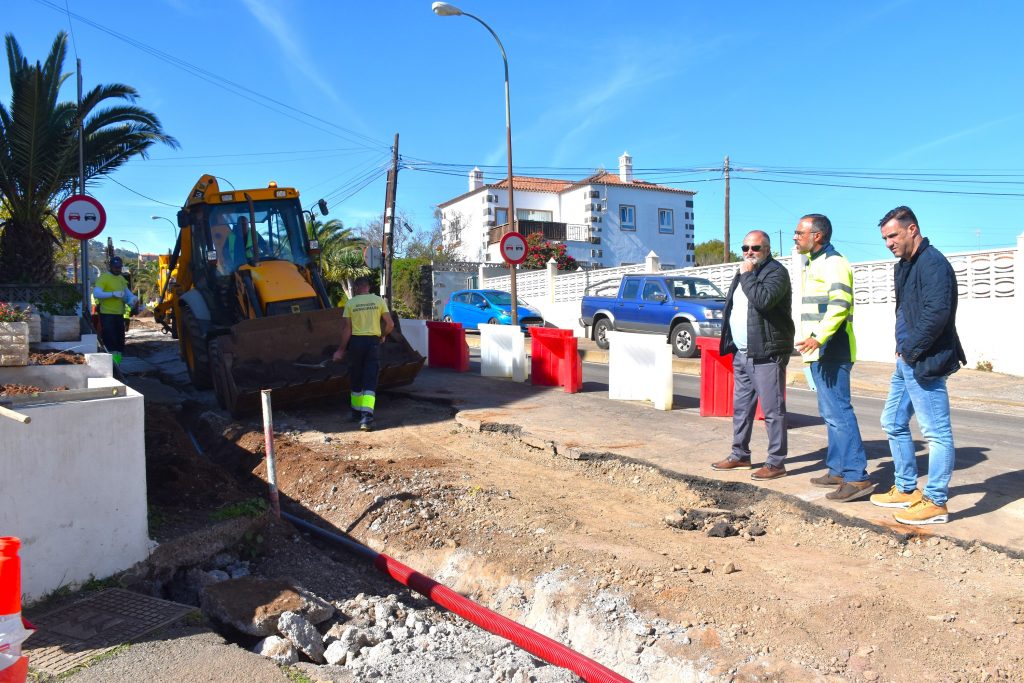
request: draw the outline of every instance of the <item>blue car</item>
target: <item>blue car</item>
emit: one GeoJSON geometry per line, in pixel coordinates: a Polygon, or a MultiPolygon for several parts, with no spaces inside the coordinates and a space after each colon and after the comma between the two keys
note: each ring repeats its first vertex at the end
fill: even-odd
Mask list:
{"type": "MultiPolygon", "coordinates": [[[[510,293],[499,290],[472,289],[453,292],[443,311],[442,321],[461,323],[465,329],[477,329],[479,324],[511,324],[511,307],[512,299],[510,293]]],[[[545,325],[541,313],[520,300],[518,300],[518,317],[520,326],[524,331],[529,327],[545,325]]]]}

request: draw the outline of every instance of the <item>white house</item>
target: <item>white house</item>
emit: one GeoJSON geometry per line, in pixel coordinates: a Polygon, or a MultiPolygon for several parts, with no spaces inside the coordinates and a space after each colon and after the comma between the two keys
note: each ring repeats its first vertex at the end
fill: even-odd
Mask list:
{"type": "MultiPolygon", "coordinates": [[[[524,234],[542,233],[548,240],[566,243],[568,253],[585,267],[609,267],[642,263],[651,250],[659,256],[665,269],[684,267],[694,264],[694,191],[678,189],[633,178],[632,159],[626,151],[619,159],[618,176],[603,170],[579,181],[513,176],[514,200],[519,231],[524,234]]],[[[454,248],[464,261],[500,262],[499,241],[509,231],[507,178],[493,184],[485,184],[479,167],[470,171],[468,192],[440,204],[445,245],[454,248]]]]}

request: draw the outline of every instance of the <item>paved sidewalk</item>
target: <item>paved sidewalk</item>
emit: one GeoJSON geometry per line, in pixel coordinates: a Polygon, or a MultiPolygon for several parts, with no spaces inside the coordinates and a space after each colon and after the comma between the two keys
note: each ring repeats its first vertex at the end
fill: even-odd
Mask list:
{"type": "MultiPolygon", "coordinates": [[[[728,454],[732,434],[730,418],[700,418],[697,396],[678,397],[673,412],[656,411],[649,403],[608,400],[606,391],[585,385],[583,394],[566,394],[563,390],[479,376],[477,367],[465,374],[426,368],[412,385],[399,390],[414,396],[448,400],[459,410],[458,421],[472,428],[510,430],[534,446],[550,448],[567,457],[585,457],[589,453],[611,453],[651,464],[670,472],[766,487],[880,525],[912,531],[892,520],[892,511],[872,506],[869,502],[833,503],[823,497],[829,490],[811,486],[808,479],[821,473],[827,439],[824,425],[814,410],[790,415],[790,455],[786,463],[790,475],[767,483],[752,482],[748,472],[714,472],[708,464],[728,454]]],[[[1016,451],[1016,424],[1024,426],[1022,405],[1018,398],[1020,379],[970,371],[980,379],[963,372],[966,382],[951,382],[951,390],[962,384],[990,401],[986,404],[1016,413],[1017,418],[998,418],[996,427],[987,426],[990,416],[979,412],[980,427],[956,429],[958,463],[951,491],[951,523],[917,528],[970,542],[978,540],[1024,553],[1024,459],[1024,453],[1007,459],[1006,451],[1016,451]]],[[[877,417],[872,421],[861,417],[861,431],[869,448],[869,471],[881,490],[892,484],[891,461],[877,417]]],[[[877,364],[858,364],[860,385],[884,394],[890,370],[877,364]]],[[[768,445],[763,428],[755,427],[752,448],[757,463],[768,445]]],[[[918,434],[917,441],[921,474],[926,473],[927,449],[918,434]]],[[[873,410],[880,411],[881,401],[872,401],[873,410]]]]}

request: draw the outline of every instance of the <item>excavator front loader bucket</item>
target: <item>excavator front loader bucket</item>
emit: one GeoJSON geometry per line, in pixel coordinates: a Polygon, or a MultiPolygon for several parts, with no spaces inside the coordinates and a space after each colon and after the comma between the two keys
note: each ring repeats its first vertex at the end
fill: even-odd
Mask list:
{"type": "MultiPolygon", "coordinates": [[[[258,412],[260,405],[260,390],[271,389],[275,406],[286,406],[313,400],[343,396],[349,389],[348,361],[335,362],[330,359],[340,343],[342,309],[327,309],[243,321],[232,327],[229,334],[212,339],[210,346],[210,361],[214,387],[220,404],[234,415],[258,412]]],[[[412,383],[425,361],[396,330],[381,347],[379,389],[412,383]]]]}

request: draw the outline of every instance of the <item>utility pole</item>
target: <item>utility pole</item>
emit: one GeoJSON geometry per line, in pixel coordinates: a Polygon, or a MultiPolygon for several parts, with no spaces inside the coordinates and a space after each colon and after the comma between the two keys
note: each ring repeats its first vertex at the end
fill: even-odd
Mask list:
{"type": "Polygon", "coordinates": [[[975,235],[977,239],[977,250],[980,251],[981,249],[981,243],[980,239],[981,235],[981,229],[979,228],[974,230],[975,235]]]}
{"type": "Polygon", "coordinates": [[[383,269],[381,285],[381,295],[386,301],[389,307],[393,311],[392,298],[392,282],[395,208],[396,202],[399,153],[399,134],[396,132],[393,147],[392,166],[388,173],[385,210],[383,223],[382,246],[383,256],[382,263],[383,269]]]}
{"type": "Polygon", "coordinates": [[[730,170],[729,157],[727,154],[724,159],[724,179],[725,183],[724,200],[724,234],[723,263],[729,263],[730,243],[730,170]]]}
{"type": "MultiPolygon", "coordinates": [[[[77,67],[77,114],[79,118],[78,134],[79,140],[79,194],[85,195],[84,150],[84,120],[82,116],[82,97],[83,83],[81,59],[76,59],[77,67]]],[[[80,240],[82,284],[82,316],[88,319],[89,313],[89,303],[90,299],[89,292],[88,251],[88,239],[80,240]]]]}

